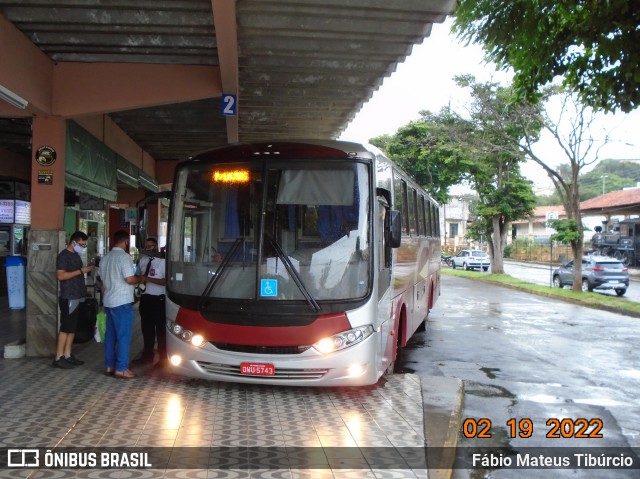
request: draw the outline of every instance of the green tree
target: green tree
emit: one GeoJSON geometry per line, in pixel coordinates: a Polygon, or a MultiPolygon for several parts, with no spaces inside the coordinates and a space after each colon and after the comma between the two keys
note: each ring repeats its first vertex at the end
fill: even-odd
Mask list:
{"type": "Polygon", "coordinates": [[[620,190],[626,187],[635,187],[640,180],[640,164],[636,161],[616,160],[608,159],[600,162],[590,171],[580,175],[579,179],[581,200],[585,200],[599,196],[604,193],[620,190]]]}
{"type": "Polygon", "coordinates": [[[547,195],[538,195],[536,198],[536,206],[553,206],[562,204],[562,200],[561,200],[560,196],[555,189],[551,194],[547,195]]]}
{"type": "MultiPolygon", "coordinates": [[[[510,222],[530,215],[535,200],[530,182],[521,177],[519,165],[525,155],[487,147],[487,142],[479,141],[486,133],[479,129],[477,123],[467,120],[445,108],[437,115],[423,110],[420,119],[400,128],[393,137],[386,136],[373,139],[372,143],[381,148],[441,202],[447,202],[449,187],[466,179],[472,183],[480,198],[480,203],[477,210],[487,224],[485,232],[492,254],[492,273],[504,273],[502,258],[506,242],[507,226],[510,222]]],[[[517,134],[515,128],[512,133],[517,134]]]]}
{"type": "Polygon", "coordinates": [[[402,127],[392,136],[385,135],[371,139],[370,142],[384,151],[393,160],[407,172],[441,204],[447,203],[449,197],[448,191],[450,186],[461,182],[465,175],[469,170],[469,156],[462,145],[457,142],[452,142],[450,137],[452,129],[461,129],[459,118],[445,108],[438,115],[424,110],[420,112],[421,118],[402,127]]]}
{"type": "Polygon", "coordinates": [[[639,159],[633,160],[620,160],[606,159],[598,163],[591,172],[599,174],[600,175],[609,174],[614,174],[620,177],[632,179],[635,182],[640,182],[640,164],[639,159]]]}
{"type": "Polygon", "coordinates": [[[602,175],[596,169],[584,174],[579,177],[580,191],[580,199],[583,201],[614,191],[620,190],[626,187],[633,187],[637,184],[634,179],[621,177],[613,173],[602,175]]]}
{"type": "MultiPolygon", "coordinates": [[[[636,161],[607,159],[600,162],[589,172],[581,172],[578,178],[580,200],[583,201],[599,196],[603,194],[629,187],[635,187],[640,181],[640,164],[636,161]]],[[[541,195],[536,198],[536,206],[558,205],[562,203],[560,195],[556,190],[551,195],[541,195]]],[[[570,172],[571,168],[570,164],[565,163],[558,167],[558,171],[570,172]]],[[[561,174],[564,179],[568,180],[571,175],[561,174]]]]}
{"type": "Polygon", "coordinates": [[[570,243],[577,240],[579,235],[577,225],[575,219],[553,219],[548,221],[548,226],[556,230],[556,233],[552,234],[550,238],[553,241],[559,241],[563,243],[570,243]]]}
{"type": "Polygon", "coordinates": [[[463,40],[483,45],[489,59],[504,69],[511,67],[515,71],[514,86],[519,94],[530,101],[541,97],[541,87],[549,84],[557,77],[562,77],[565,86],[578,93],[582,103],[597,110],[629,112],[637,107],[640,99],[640,74],[638,68],[640,61],[640,11],[637,1],[623,0],[458,0],[453,28],[463,40]]]}
{"type": "Polygon", "coordinates": [[[532,182],[522,176],[519,170],[519,162],[505,162],[487,158],[484,162],[478,162],[474,172],[470,175],[480,198],[475,208],[475,212],[479,219],[472,224],[470,236],[477,240],[482,235],[487,238],[492,259],[492,273],[504,273],[504,252],[507,242],[508,227],[512,221],[528,217],[532,214],[535,201],[532,182]]]}
{"type": "Polygon", "coordinates": [[[525,158],[524,152],[509,147],[510,144],[521,142],[524,131],[518,122],[513,119],[518,118],[519,104],[513,101],[513,94],[510,88],[498,87],[493,83],[479,84],[471,76],[457,77],[459,85],[472,85],[483,94],[476,96],[469,110],[470,116],[467,127],[453,135],[466,148],[473,160],[468,172],[468,176],[481,200],[475,209],[480,219],[472,229],[475,233],[484,232],[490,239],[489,243],[492,259],[492,273],[504,273],[503,259],[509,224],[513,221],[530,216],[535,204],[532,182],[524,178],[520,171],[520,166],[525,158]],[[480,105],[476,102],[480,99],[492,107],[473,109],[480,105]]]}
{"type": "MultiPolygon", "coordinates": [[[[570,243],[575,262],[574,273],[574,291],[580,291],[584,228],[581,220],[578,176],[584,167],[598,161],[598,150],[608,143],[608,137],[603,140],[598,148],[596,140],[591,136],[594,118],[593,110],[577,101],[576,96],[566,93],[560,94],[561,106],[559,115],[553,118],[538,104],[530,104],[514,100],[505,104],[488,89],[486,84],[479,84],[471,77],[459,77],[459,85],[469,87],[472,96],[471,111],[472,116],[486,134],[482,141],[487,141],[488,147],[524,154],[542,167],[551,179],[559,196],[567,214],[567,219],[575,221],[576,236],[570,243]],[[541,127],[549,132],[564,154],[567,163],[558,168],[553,167],[536,153],[534,146],[538,139],[541,127]],[[519,133],[514,135],[513,130],[519,133]]],[[[555,90],[549,90],[548,95],[552,94],[555,90]]]]}

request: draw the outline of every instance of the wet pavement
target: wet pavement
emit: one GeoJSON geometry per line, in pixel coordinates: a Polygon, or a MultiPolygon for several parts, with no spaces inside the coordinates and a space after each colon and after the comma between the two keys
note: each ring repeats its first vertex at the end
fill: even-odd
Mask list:
{"type": "MultiPolygon", "coordinates": [[[[433,478],[426,468],[424,409],[421,378],[414,374],[399,374],[384,378],[374,386],[355,388],[302,388],[238,384],[188,379],[148,365],[131,368],[140,376],[134,379],[119,379],[104,375],[102,345],[92,341],[74,346],[74,354],[87,362],[71,370],[51,368],[52,358],[0,359],[0,478],[279,478],[355,478],[433,478]],[[79,468],[66,467],[71,457],[98,461],[79,468]],[[141,465],[122,460],[135,454],[150,454],[141,465]],[[116,460],[102,467],[102,453],[116,454],[116,460]],[[59,457],[60,462],[49,468],[45,458],[59,457]],[[9,462],[29,467],[7,467],[9,462]],[[36,449],[39,455],[37,468],[34,457],[36,449]]],[[[24,331],[24,311],[9,311],[3,308],[0,299],[0,320],[5,321],[7,334],[0,334],[3,346],[24,331]]],[[[134,334],[131,358],[141,350],[140,334],[134,334]]]]}
{"type": "MultiPolygon", "coordinates": [[[[478,421],[483,418],[491,422],[490,437],[460,438],[460,447],[538,448],[543,447],[640,447],[640,320],[613,313],[603,312],[461,278],[442,276],[442,295],[432,313],[425,333],[418,334],[403,354],[402,366],[405,371],[419,374],[461,378],[464,384],[465,392],[462,420],[478,421]],[[552,437],[555,422],[581,418],[602,422],[602,438],[552,437]],[[533,427],[530,437],[519,437],[521,422],[524,417],[530,419],[533,427]],[[508,424],[511,419],[515,428],[515,435],[508,424]]],[[[489,471],[467,471],[468,477],[517,478],[541,477],[640,478],[640,471],[564,470],[532,470],[518,471],[496,468],[489,471]]],[[[467,477],[458,469],[453,477],[467,477]]]]}

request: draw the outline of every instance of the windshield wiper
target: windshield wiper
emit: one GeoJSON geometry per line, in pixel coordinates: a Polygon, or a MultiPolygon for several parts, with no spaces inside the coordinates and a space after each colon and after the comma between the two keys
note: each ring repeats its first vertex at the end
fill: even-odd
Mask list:
{"type": "Polygon", "coordinates": [[[270,243],[281,261],[282,261],[287,271],[311,307],[317,312],[319,312],[321,308],[317,302],[312,296],[302,281],[298,273],[289,259],[274,238],[269,236],[270,243]]]}
{"type": "Polygon", "coordinates": [[[231,260],[235,255],[240,246],[244,242],[244,237],[238,237],[232,245],[229,251],[207,284],[200,298],[198,309],[202,310],[204,308],[206,300],[213,290],[221,277],[223,272],[231,261],[231,260]]]}

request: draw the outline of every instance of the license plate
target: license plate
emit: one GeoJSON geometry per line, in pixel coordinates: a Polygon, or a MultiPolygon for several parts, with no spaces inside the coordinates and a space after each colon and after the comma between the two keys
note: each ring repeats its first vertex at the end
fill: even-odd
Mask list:
{"type": "Polygon", "coordinates": [[[620,284],[620,282],[615,280],[611,280],[607,282],[609,283],[607,284],[615,285],[620,284]]]}
{"type": "Polygon", "coordinates": [[[245,362],[240,364],[240,373],[244,375],[265,376],[275,376],[275,368],[273,364],[255,363],[251,363],[245,362]]]}

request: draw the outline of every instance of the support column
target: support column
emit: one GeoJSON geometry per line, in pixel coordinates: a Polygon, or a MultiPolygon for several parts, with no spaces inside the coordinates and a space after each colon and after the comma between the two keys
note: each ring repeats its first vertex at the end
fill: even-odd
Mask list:
{"type": "Polygon", "coordinates": [[[57,117],[41,117],[35,116],[32,125],[32,149],[31,206],[31,226],[29,242],[27,280],[26,329],[26,355],[33,357],[46,357],[54,354],[58,325],[58,282],[55,275],[57,254],[65,247],[64,216],[64,203],[66,127],[65,119],[57,117]],[[41,165],[36,159],[37,151],[43,146],[50,147],[55,153],[55,160],[50,165],[44,160],[41,165]]]}

